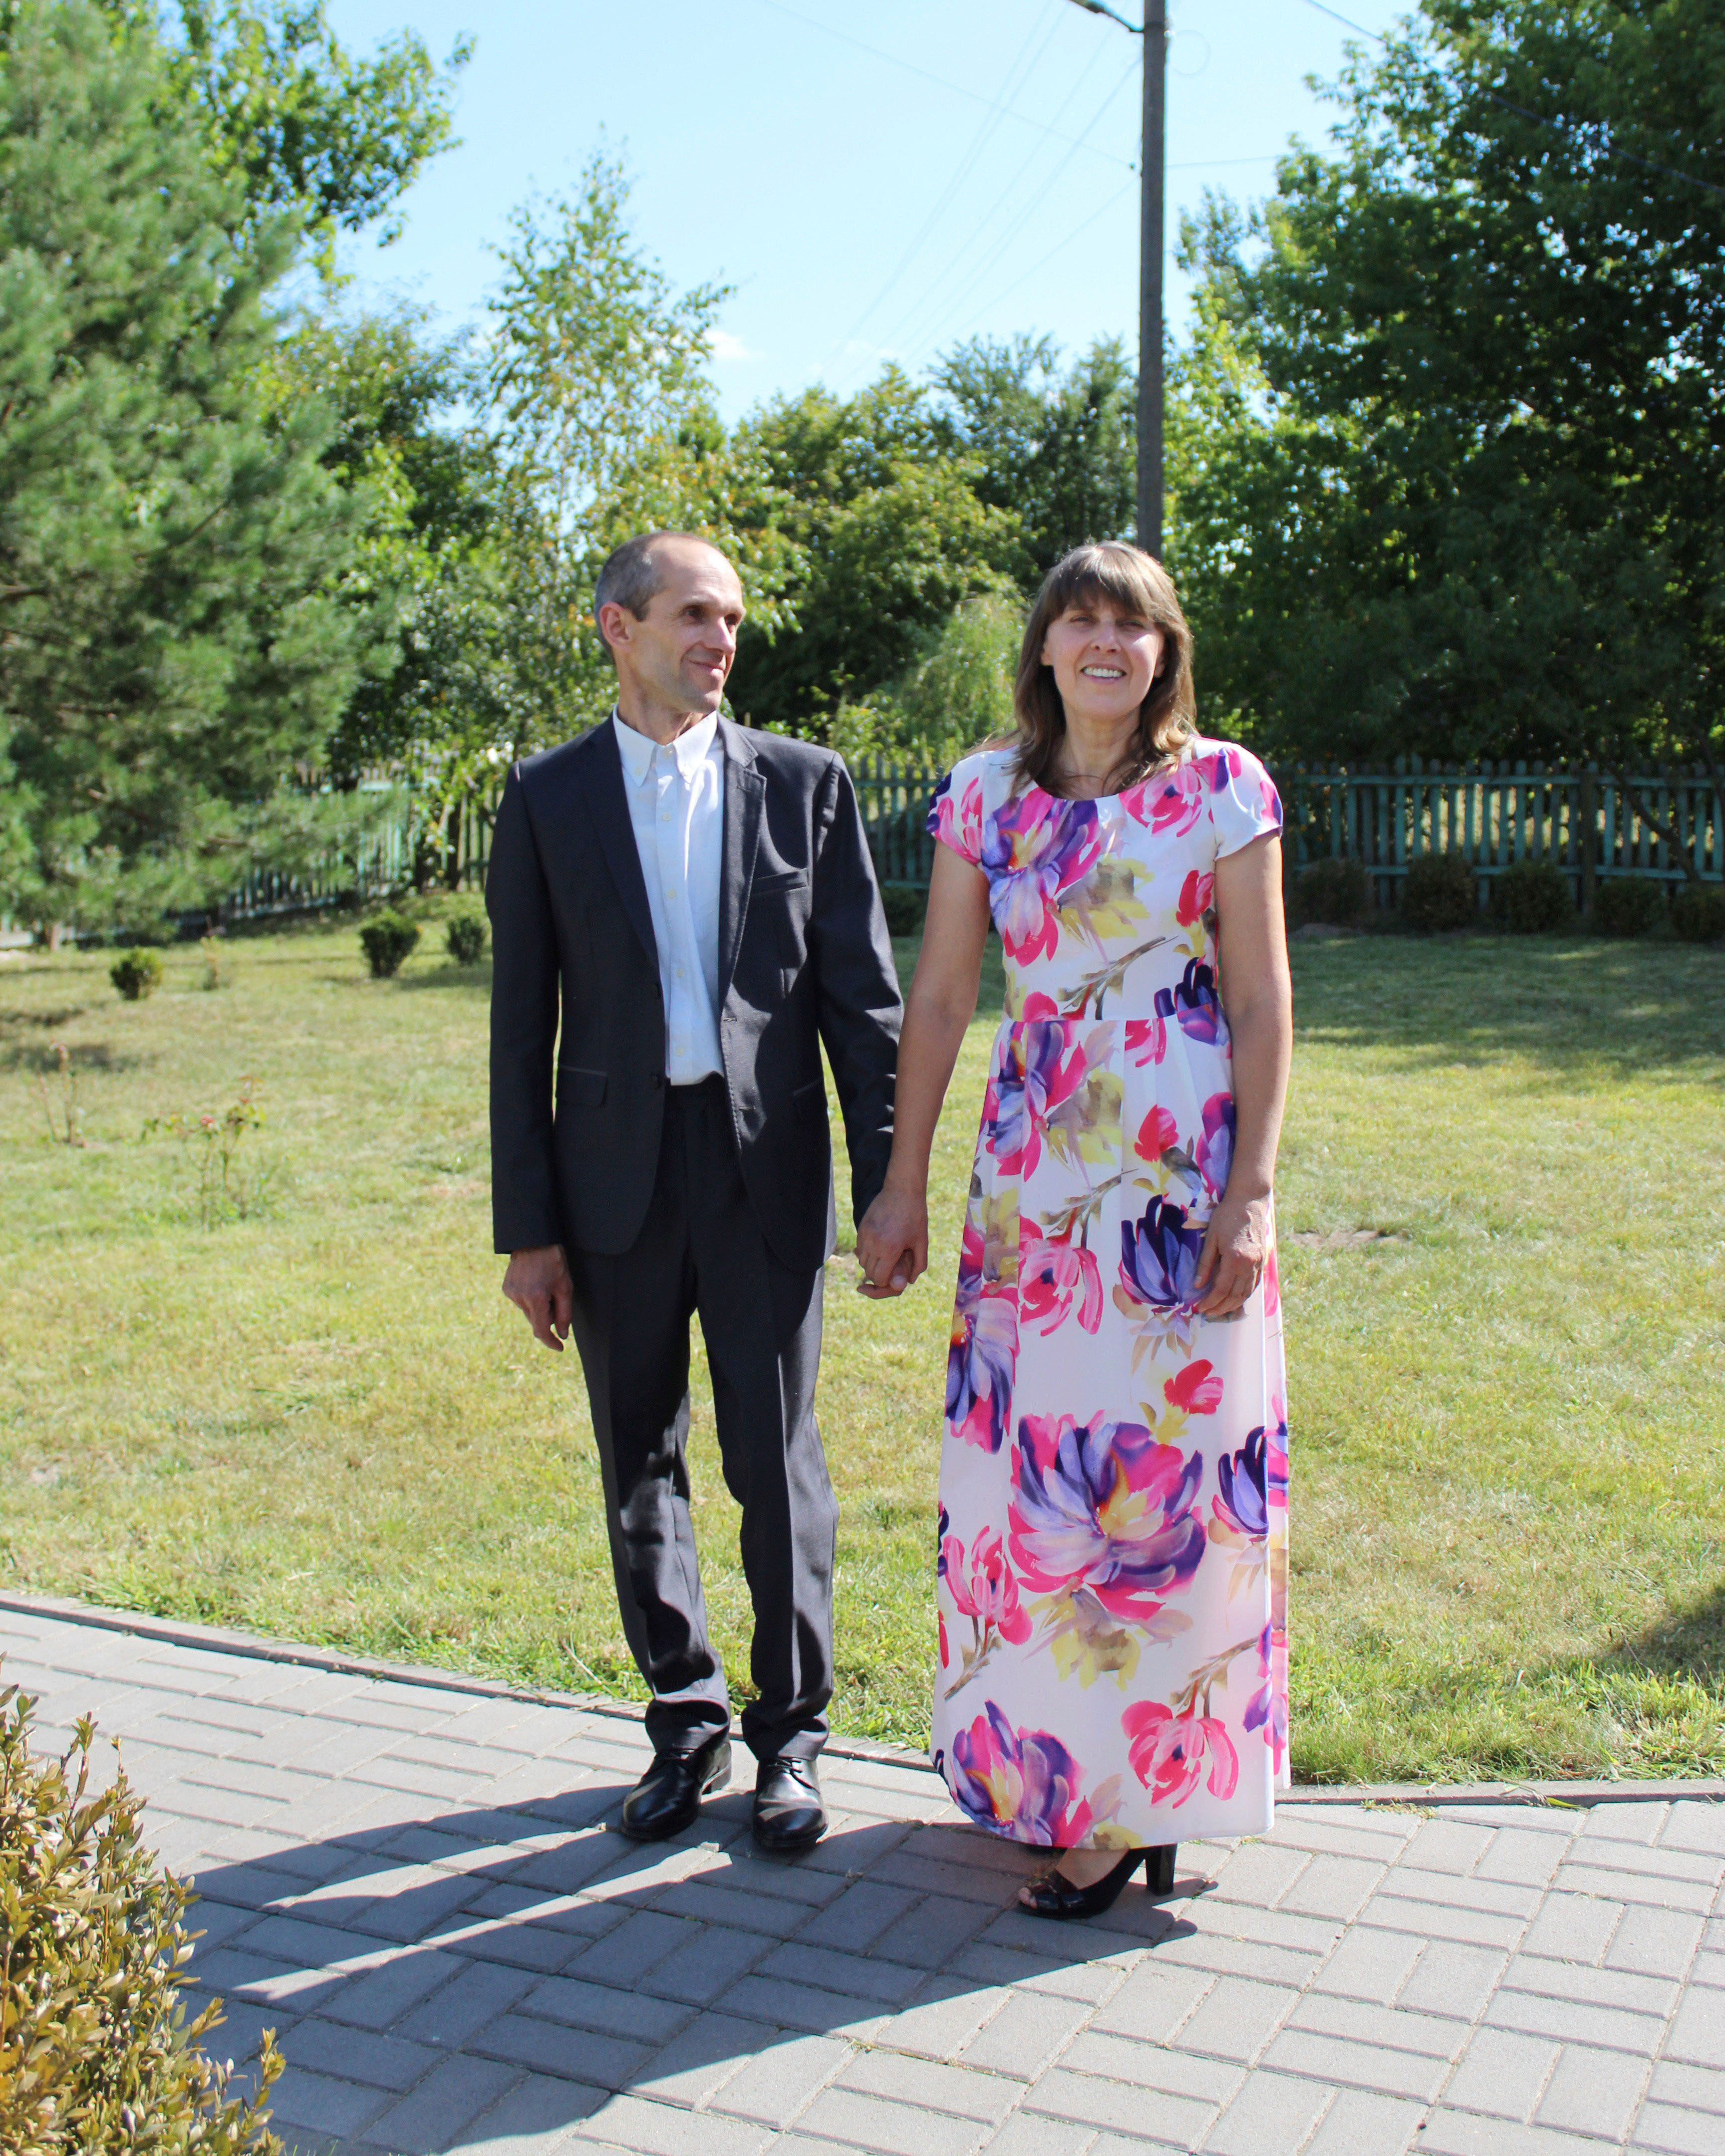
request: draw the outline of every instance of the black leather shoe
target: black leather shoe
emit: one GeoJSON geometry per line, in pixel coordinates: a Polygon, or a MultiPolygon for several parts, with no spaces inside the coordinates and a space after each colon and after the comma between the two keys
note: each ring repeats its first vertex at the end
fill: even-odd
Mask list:
{"type": "Polygon", "coordinates": [[[779,1758],[760,1763],[752,1815],[752,1834],[757,1845],[769,1853],[791,1853],[810,1847],[824,1834],[828,1824],[812,1758],[779,1758]]]}
{"type": "Polygon", "coordinates": [[[620,1830],[633,1840],[651,1841],[674,1836],[696,1818],[702,1796],[728,1784],[732,1763],[728,1734],[720,1733],[693,1752],[661,1751],[625,1801],[619,1821],[620,1830]]]}
{"type": "Polygon", "coordinates": [[[1058,1920],[1081,1919],[1101,1914],[1111,1907],[1141,1863],[1144,1867],[1147,1887],[1153,1897],[1163,1897],[1173,1892],[1176,1845],[1130,1851],[1112,1870],[1087,1887],[1078,1887],[1060,1873],[1057,1866],[1029,1886],[1029,1902],[1018,1905],[1030,1913],[1058,1920]]]}

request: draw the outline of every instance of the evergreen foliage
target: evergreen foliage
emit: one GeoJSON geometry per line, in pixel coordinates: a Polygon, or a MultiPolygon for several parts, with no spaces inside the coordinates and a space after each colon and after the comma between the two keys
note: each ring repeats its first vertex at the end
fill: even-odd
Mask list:
{"type": "Polygon", "coordinates": [[[1715,943],[1725,938],[1725,889],[1690,881],[1676,895],[1670,908],[1672,929],[1681,941],[1698,944],[1715,943]]]}
{"type": "Polygon", "coordinates": [[[1602,880],[1595,890],[1591,924],[1600,933],[1612,937],[1638,937],[1652,932],[1665,921],[1668,913],[1666,895],[1661,882],[1650,877],[1620,876],[1602,880]]]}
{"type": "Polygon", "coordinates": [[[136,947],[121,955],[110,968],[110,978],[117,992],[128,1001],[137,1001],[149,997],[160,984],[164,973],[163,963],[157,951],[148,947],[136,947]]]}
{"type": "Polygon", "coordinates": [[[1478,918],[1476,878],[1465,857],[1458,852],[1424,855],[1409,862],[1400,888],[1400,911],[1406,923],[1415,930],[1425,932],[1452,932],[1469,927],[1478,918]]]}
{"type": "Polygon", "coordinates": [[[1533,934],[1559,932],[1577,926],[1577,916],[1567,878],[1553,862],[1530,859],[1511,864],[1494,878],[1489,899],[1492,916],[1512,933],[1533,934]]]}

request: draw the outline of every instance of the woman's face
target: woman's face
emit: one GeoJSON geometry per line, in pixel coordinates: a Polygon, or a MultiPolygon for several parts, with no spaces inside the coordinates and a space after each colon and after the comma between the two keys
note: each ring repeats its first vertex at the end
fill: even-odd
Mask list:
{"type": "Polygon", "coordinates": [[[1045,637],[1041,661],[1051,668],[1068,720],[1112,726],[1134,718],[1148,692],[1163,649],[1164,636],[1141,616],[1107,598],[1079,596],[1049,625],[1045,637]]]}

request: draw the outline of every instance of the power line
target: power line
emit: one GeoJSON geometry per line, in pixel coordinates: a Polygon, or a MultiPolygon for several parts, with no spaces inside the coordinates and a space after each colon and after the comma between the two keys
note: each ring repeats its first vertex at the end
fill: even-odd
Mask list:
{"type": "Polygon", "coordinates": [[[962,339],[988,313],[1067,249],[1106,213],[1133,191],[1135,182],[1130,182],[1093,211],[1048,253],[1020,274],[1013,283],[999,292],[954,335],[962,339]]]}
{"type": "MultiPolygon", "coordinates": [[[[1671,177],[1716,196],[1725,197],[1725,187],[1618,146],[1608,139],[1604,146],[1607,155],[1630,162],[1662,176],[1671,177]]],[[[1488,100],[1507,110],[1560,135],[1579,147],[1585,147],[1572,126],[1523,106],[1479,83],[1471,85],[1488,100]]],[[[1361,35],[1389,49],[1391,38],[1354,22],[1321,0],[1305,0],[1303,3],[1361,35]]],[[[1443,80],[1436,69],[1428,70],[1435,79],[1443,80]]]]}

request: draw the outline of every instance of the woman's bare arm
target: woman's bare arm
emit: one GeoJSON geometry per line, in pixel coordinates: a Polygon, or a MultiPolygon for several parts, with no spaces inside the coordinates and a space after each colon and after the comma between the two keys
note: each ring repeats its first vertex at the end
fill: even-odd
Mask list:
{"type": "Polygon", "coordinates": [[[1280,840],[1269,835],[1216,862],[1214,871],[1221,999],[1232,1043],[1236,1123],[1233,1162],[1226,1189],[1209,1224],[1197,1276],[1197,1312],[1208,1318],[1229,1316],[1240,1309],[1257,1286],[1271,1247],[1271,1199],[1291,1055],[1291,996],[1281,898],[1280,840]]]}
{"type": "Polygon", "coordinates": [[[899,1049],[891,1155],[883,1188],[865,1214],[858,1232],[857,1252],[864,1293],[896,1296],[927,1270],[927,1174],[934,1132],[966,1029],[974,1014],[989,917],[986,876],[944,845],[937,845],[922,948],[906,1004],[899,1049]]]}

